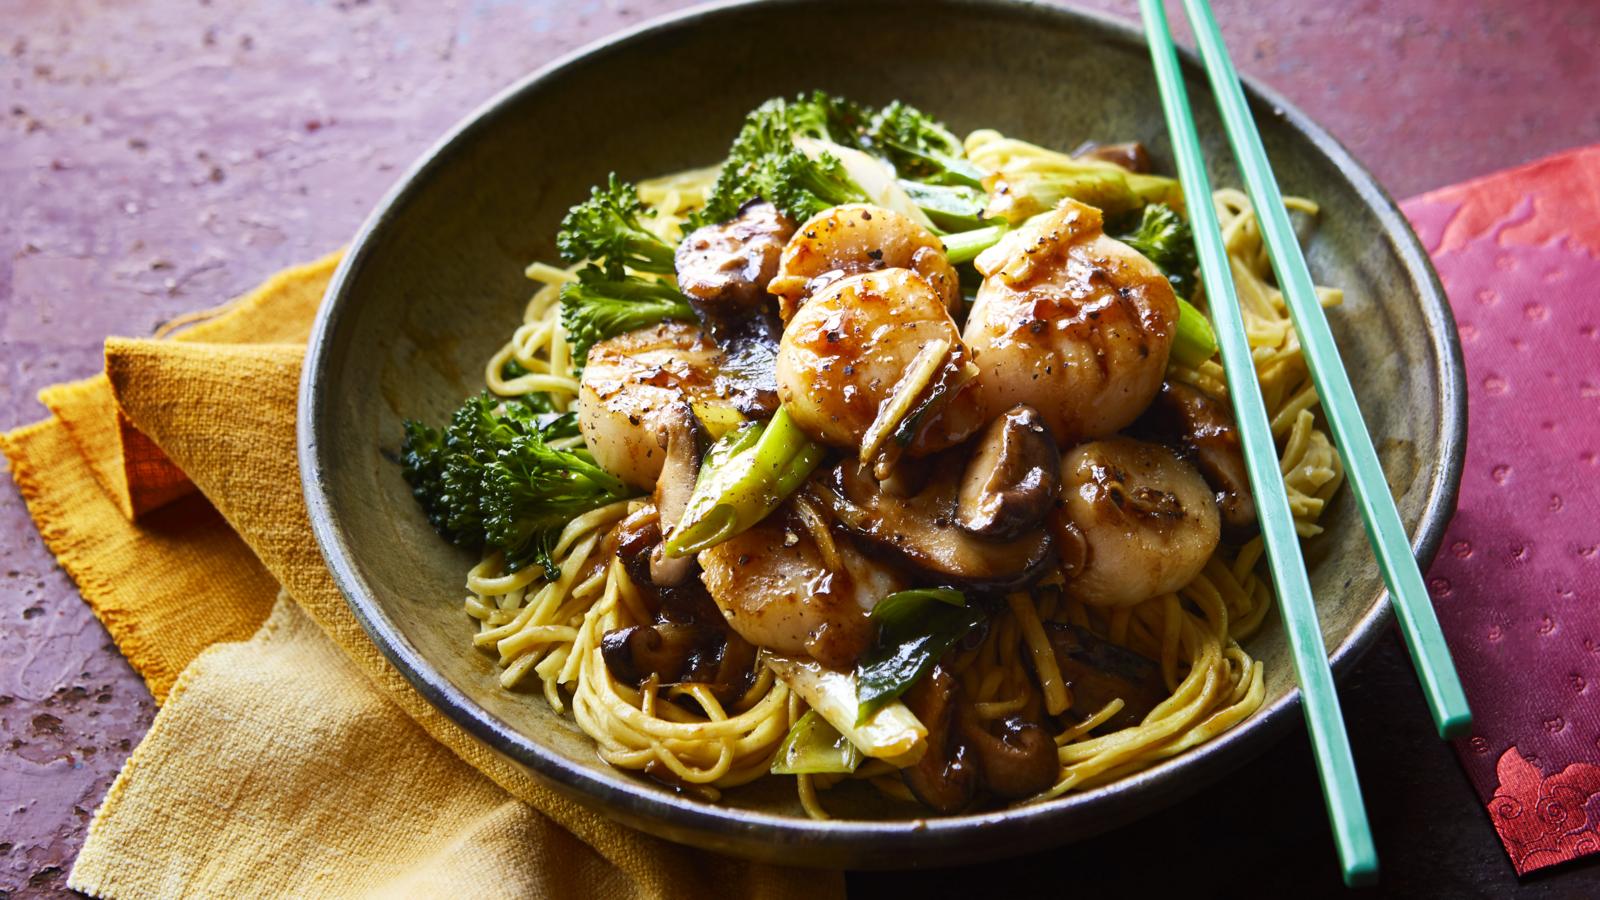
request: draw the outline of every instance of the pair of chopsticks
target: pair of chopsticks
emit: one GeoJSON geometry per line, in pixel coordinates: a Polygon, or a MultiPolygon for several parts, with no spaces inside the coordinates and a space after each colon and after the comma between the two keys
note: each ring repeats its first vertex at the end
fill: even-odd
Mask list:
{"type": "MultiPolygon", "coordinates": [[[[1376,881],[1377,858],[1305,566],[1244,327],[1195,126],[1162,0],[1140,0],[1154,67],[1200,259],[1202,272],[1252,486],[1255,490],[1266,551],[1302,690],[1304,710],[1346,885],[1355,886],[1376,881]]],[[[1470,727],[1470,712],[1437,619],[1357,403],[1234,68],[1207,0],[1183,0],[1206,70],[1309,369],[1440,736],[1455,738],[1470,727]]]]}

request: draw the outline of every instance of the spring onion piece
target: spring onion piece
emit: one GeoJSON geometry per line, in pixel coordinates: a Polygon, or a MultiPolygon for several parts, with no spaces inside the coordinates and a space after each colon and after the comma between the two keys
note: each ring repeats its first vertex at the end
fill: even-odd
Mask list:
{"type": "Polygon", "coordinates": [[[1003,222],[998,224],[972,230],[946,235],[942,238],[948,260],[953,266],[972,261],[984,250],[997,243],[1010,229],[1009,225],[1003,222]]]}
{"type": "Polygon", "coordinates": [[[1218,351],[1217,339],[1210,323],[1204,314],[1185,300],[1178,298],[1179,312],[1171,354],[1172,359],[1183,365],[1193,368],[1216,355],[1218,351]]]}
{"type": "Polygon", "coordinates": [[[713,440],[719,439],[743,425],[748,421],[733,407],[691,402],[691,409],[696,419],[713,440]]]}
{"type": "Polygon", "coordinates": [[[1014,225],[1003,220],[989,220],[993,224],[967,231],[944,235],[941,239],[945,247],[948,261],[955,266],[975,260],[983,251],[996,244],[1010,232],[1024,227],[1035,218],[1039,218],[1048,214],[1048,210],[1019,224],[1014,225]]]}
{"type": "Polygon", "coordinates": [[[868,717],[899,697],[930,669],[939,658],[983,619],[983,610],[966,604],[964,594],[947,588],[900,592],[888,596],[875,607],[870,617],[881,625],[877,642],[860,660],[856,673],[859,716],[868,717]]]}
{"type": "Polygon", "coordinates": [[[926,416],[942,407],[945,401],[970,380],[978,376],[980,371],[974,362],[968,360],[955,378],[942,380],[926,395],[925,399],[906,414],[893,434],[895,442],[903,448],[911,443],[926,416]]]}
{"type": "Polygon", "coordinates": [[[1183,203],[1182,190],[1175,178],[1132,172],[1108,161],[1073,157],[985,129],[971,133],[964,142],[968,159],[987,175],[983,181],[991,199],[985,214],[1017,223],[1036,214],[1053,209],[1063,198],[1070,198],[1098,207],[1109,215],[1135,210],[1149,203],[1164,203],[1179,209],[1183,203]]]}
{"type": "Polygon", "coordinates": [[[935,185],[901,179],[898,183],[907,196],[922,210],[937,228],[945,232],[958,232],[978,228],[987,224],[984,212],[988,195],[980,188],[958,185],[935,185]]]}
{"type": "Polygon", "coordinates": [[[780,746],[770,770],[773,774],[847,774],[855,771],[864,758],[860,750],[814,710],[809,710],[795,723],[780,746]]]}
{"type": "Polygon", "coordinates": [[[825,450],[803,434],[782,407],[769,422],[749,424],[720,438],[707,455],[683,515],[664,543],[664,554],[671,559],[696,553],[753,527],[803,484],[822,459],[825,450]]]}
{"type": "Polygon", "coordinates": [[[953,588],[941,587],[939,588],[919,588],[897,592],[884,597],[874,608],[870,616],[881,623],[887,621],[901,621],[921,610],[930,600],[958,607],[965,606],[965,598],[961,592],[953,588]]]}
{"type": "Polygon", "coordinates": [[[812,660],[804,660],[768,653],[764,657],[766,665],[813,710],[866,756],[883,760],[901,768],[918,763],[927,748],[927,729],[902,702],[888,701],[874,712],[863,716],[858,708],[856,676],[852,673],[833,671],[812,660]]]}
{"type": "Polygon", "coordinates": [[[895,434],[899,425],[912,411],[917,396],[922,393],[949,355],[951,344],[947,339],[937,338],[924,346],[907,366],[904,372],[893,388],[889,399],[881,405],[877,415],[862,436],[858,460],[863,466],[870,463],[888,439],[895,434]]]}

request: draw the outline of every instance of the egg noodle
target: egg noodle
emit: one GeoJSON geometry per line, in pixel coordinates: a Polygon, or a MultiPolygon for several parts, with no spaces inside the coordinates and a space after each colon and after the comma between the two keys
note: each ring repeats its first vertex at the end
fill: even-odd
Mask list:
{"type": "MultiPolygon", "coordinates": [[[[645,684],[638,689],[612,678],[601,655],[601,638],[609,630],[653,621],[615,553],[614,526],[629,514],[650,515],[645,500],[628,500],[590,511],[567,524],[553,551],[560,577],[548,581],[539,565],[506,574],[500,554],[490,553],[467,573],[465,611],[480,623],[472,645],[497,654],[503,688],[537,686],[558,713],[569,709],[607,764],[647,772],[706,799],[767,774],[784,736],[807,708],[765,665],[744,695],[725,707],[706,686],[645,684]],[[670,701],[682,695],[693,697],[703,715],[670,701]]],[[[1220,547],[1190,585],[1131,607],[1102,609],[1071,600],[1049,583],[1008,597],[977,646],[955,652],[951,669],[982,719],[1001,718],[1039,701],[1055,716],[1069,707],[1072,687],[1064,680],[1046,636],[1045,622],[1074,624],[1158,662],[1169,693],[1139,724],[1095,734],[1124,707],[1120,698],[1056,735],[1060,768],[1054,786],[1029,803],[1111,781],[1210,739],[1252,714],[1264,698],[1263,667],[1239,645],[1259,629],[1272,604],[1270,586],[1258,573],[1263,544],[1259,536],[1238,548],[1220,547]]],[[[1337,454],[1314,418],[1318,402],[1281,294],[1270,282],[1270,264],[1247,197],[1230,188],[1214,194],[1255,365],[1280,450],[1281,466],[1299,533],[1305,538],[1321,532],[1316,520],[1343,477],[1337,454]]],[[[526,308],[524,323],[484,367],[488,390],[507,398],[541,390],[564,412],[577,402],[579,383],[559,321],[561,285],[574,279],[573,270],[534,262],[526,275],[540,284],[526,308]],[[503,379],[503,365],[514,359],[527,374],[503,379]]],[[[639,183],[639,195],[656,216],[645,221],[662,236],[675,241],[686,214],[702,205],[718,170],[714,166],[639,183]]],[[[890,796],[913,799],[891,765],[870,759],[849,776],[795,775],[801,804],[812,817],[827,818],[817,793],[843,780],[867,780],[890,796]]],[[[1192,369],[1173,363],[1168,374],[1220,398],[1228,394],[1222,366],[1213,358],[1192,369]]],[[[1288,207],[1315,216],[1316,203],[1289,197],[1288,207]]],[[[1318,288],[1324,306],[1340,302],[1340,291],[1318,288]]]]}

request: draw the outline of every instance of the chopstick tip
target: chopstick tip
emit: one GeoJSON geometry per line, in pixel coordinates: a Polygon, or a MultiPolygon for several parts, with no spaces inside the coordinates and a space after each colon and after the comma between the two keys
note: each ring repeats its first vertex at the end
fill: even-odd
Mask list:
{"type": "Polygon", "coordinates": [[[1378,866],[1376,857],[1372,856],[1355,862],[1345,867],[1343,874],[1343,879],[1347,888],[1354,888],[1369,887],[1378,883],[1378,866]]]}
{"type": "Polygon", "coordinates": [[[1466,736],[1471,731],[1472,717],[1469,710],[1463,709],[1454,713],[1447,713],[1441,716],[1437,723],[1438,734],[1443,739],[1450,740],[1466,736]]]}

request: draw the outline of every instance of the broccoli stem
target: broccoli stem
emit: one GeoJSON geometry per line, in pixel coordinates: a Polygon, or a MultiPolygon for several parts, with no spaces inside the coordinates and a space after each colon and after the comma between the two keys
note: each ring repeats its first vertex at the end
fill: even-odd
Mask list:
{"type": "Polygon", "coordinates": [[[1171,354],[1172,359],[1185,366],[1192,368],[1213,357],[1218,352],[1218,346],[1212,326],[1202,312],[1185,300],[1178,298],[1179,312],[1171,354]]]}

